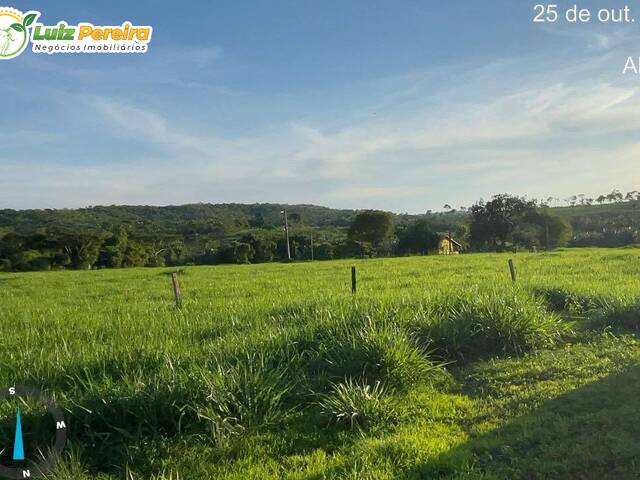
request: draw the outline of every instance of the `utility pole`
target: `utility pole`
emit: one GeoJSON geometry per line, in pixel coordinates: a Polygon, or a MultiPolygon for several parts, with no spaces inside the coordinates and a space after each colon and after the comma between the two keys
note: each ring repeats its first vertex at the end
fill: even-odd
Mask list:
{"type": "Polygon", "coordinates": [[[286,246],[287,260],[291,262],[290,240],[289,239],[289,229],[287,215],[286,209],[281,211],[282,216],[283,214],[286,243],[286,246]]]}

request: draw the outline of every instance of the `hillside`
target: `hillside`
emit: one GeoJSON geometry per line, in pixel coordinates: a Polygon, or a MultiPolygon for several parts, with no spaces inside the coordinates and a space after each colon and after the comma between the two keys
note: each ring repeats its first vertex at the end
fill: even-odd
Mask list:
{"type": "Polygon", "coordinates": [[[572,226],[574,233],[571,246],[602,246],[613,247],[626,245],[638,242],[638,232],[640,232],[640,201],[634,201],[622,202],[599,205],[584,205],[555,208],[556,212],[568,220],[572,226]]]}
{"type": "MultiPolygon", "coordinates": [[[[110,232],[123,225],[133,236],[150,237],[169,235],[213,235],[219,238],[248,230],[278,228],[282,226],[282,210],[287,209],[291,226],[344,229],[348,227],[359,211],[352,209],[336,209],[312,205],[258,204],[217,204],[202,203],[177,206],[97,206],[78,209],[0,210],[0,234],[10,232],[26,235],[48,231],[73,230],[110,232]]],[[[576,241],[582,241],[599,233],[608,232],[617,234],[640,229],[640,200],[599,205],[582,205],[552,208],[571,223],[576,241]]],[[[427,219],[435,230],[455,229],[468,218],[464,211],[431,212],[419,215],[394,214],[396,225],[401,226],[419,218],[427,219]]]]}
{"type": "MultiPolygon", "coordinates": [[[[98,206],[79,209],[43,210],[0,210],[0,270],[26,271],[71,268],[117,268],[121,267],[235,263],[260,263],[288,259],[309,260],[415,254],[423,254],[437,247],[437,236],[449,232],[473,252],[487,249],[472,238],[474,224],[468,210],[426,213],[421,215],[395,214],[381,214],[389,219],[389,232],[384,243],[373,247],[373,243],[348,237],[347,232],[360,212],[356,210],[342,210],[310,205],[254,204],[193,204],[180,206],[98,206]],[[289,228],[289,249],[285,240],[282,212],[286,208],[289,228]]],[[[557,245],[615,247],[640,243],[640,200],[592,206],[576,206],[552,209],[561,223],[566,233],[557,245]]],[[[531,249],[544,246],[544,227],[530,227],[518,230],[519,237],[501,247],[531,249]]],[[[497,231],[498,225],[494,223],[485,231],[497,231]]],[[[543,212],[532,201],[534,211],[543,212]]],[[[515,219],[504,219],[514,225],[515,219]]]]}
{"type": "Polygon", "coordinates": [[[0,210],[0,229],[23,234],[32,234],[48,228],[79,228],[95,230],[112,230],[116,227],[125,226],[135,235],[175,234],[194,233],[232,232],[240,229],[270,227],[282,224],[281,211],[286,208],[290,210],[292,222],[321,227],[330,226],[348,226],[355,215],[356,210],[339,210],[310,205],[253,204],[202,204],[175,206],[99,206],[77,209],[15,210],[0,210]]]}

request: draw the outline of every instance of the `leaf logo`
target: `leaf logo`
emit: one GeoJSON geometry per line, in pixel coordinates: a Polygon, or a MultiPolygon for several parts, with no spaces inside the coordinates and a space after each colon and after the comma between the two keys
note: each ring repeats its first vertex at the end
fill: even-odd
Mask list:
{"type": "Polygon", "coordinates": [[[25,14],[18,10],[8,7],[0,7],[0,60],[6,60],[14,58],[20,55],[27,47],[29,40],[29,33],[30,27],[35,23],[41,12],[31,11],[25,14]]]}

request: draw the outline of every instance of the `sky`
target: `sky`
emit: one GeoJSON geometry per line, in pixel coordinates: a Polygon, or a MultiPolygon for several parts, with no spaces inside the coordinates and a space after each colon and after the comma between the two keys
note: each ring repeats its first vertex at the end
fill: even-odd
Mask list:
{"type": "MultiPolygon", "coordinates": [[[[0,118],[0,208],[70,208],[110,204],[159,205],[211,202],[315,204],[339,208],[371,208],[413,213],[442,209],[446,203],[456,208],[505,192],[537,198],[599,195],[614,190],[640,190],[640,75],[621,75],[628,56],[640,57],[640,24],[533,24],[533,2],[506,0],[485,1],[332,0],[204,1],[168,2],[147,0],[98,2],[33,0],[5,4],[24,11],[38,10],[44,24],[91,22],[95,25],[120,25],[126,20],[154,28],[148,53],[142,55],[100,54],[36,54],[28,50],[17,58],[0,62],[1,101],[4,113],[0,118]]],[[[619,1],[582,1],[584,8],[621,6],[619,1]]]]}

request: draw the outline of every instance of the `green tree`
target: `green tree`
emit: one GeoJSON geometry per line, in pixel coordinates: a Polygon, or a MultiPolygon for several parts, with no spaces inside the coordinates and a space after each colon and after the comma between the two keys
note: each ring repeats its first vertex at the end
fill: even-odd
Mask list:
{"type": "Polygon", "coordinates": [[[250,245],[252,249],[252,256],[249,260],[253,263],[260,263],[269,262],[273,260],[277,253],[277,246],[275,242],[263,236],[252,233],[244,236],[241,240],[242,243],[245,243],[250,245]]]}
{"type": "Polygon", "coordinates": [[[69,257],[71,267],[77,269],[87,269],[92,267],[97,261],[101,246],[103,242],[102,238],[96,235],[88,233],[86,234],[66,234],[59,237],[58,242],[61,248],[69,257]]]}
{"type": "Polygon", "coordinates": [[[254,253],[253,249],[251,245],[247,243],[239,242],[234,245],[234,251],[233,249],[235,263],[242,264],[246,264],[250,263],[250,259],[253,257],[254,253]]]}
{"type": "Polygon", "coordinates": [[[327,242],[321,242],[314,247],[314,256],[316,260],[329,260],[334,258],[334,247],[331,243],[327,242]]]}
{"type": "Polygon", "coordinates": [[[369,210],[360,213],[356,216],[350,227],[348,234],[348,238],[350,242],[370,245],[378,254],[386,254],[390,253],[395,231],[393,216],[387,212],[373,210],[369,210]]]}
{"type": "Polygon", "coordinates": [[[403,254],[424,254],[438,247],[439,239],[439,235],[433,231],[428,221],[423,219],[419,219],[398,232],[398,253],[403,254]]]}
{"type": "Polygon", "coordinates": [[[138,267],[147,265],[150,260],[150,250],[143,244],[137,241],[128,241],[122,262],[122,267],[138,267]]]}
{"type": "Polygon", "coordinates": [[[535,245],[546,248],[553,249],[562,247],[567,245],[572,235],[572,228],[568,221],[561,217],[550,208],[543,208],[530,213],[525,220],[528,224],[537,226],[537,237],[535,245]]]}
{"type": "Polygon", "coordinates": [[[494,249],[504,249],[508,242],[512,241],[513,232],[527,214],[534,212],[537,206],[535,202],[527,199],[506,194],[502,194],[493,197],[491,201],[487,202],[480,201],[471,207],[470,240],[473,247],[481,249],[488,247],[494,249]]]}
{"type": "Polygon", "coordinates": [[[516,246],[524,247],[528,249],[540,247],[541,243],[540,243],[542,232],[541,227],[533,223],[521,222],[514,227],[512,234],[512,243],[516,246]]]}
{"type": "Polygon", "coordinates": [[[119,268],[123,266],[123,264],[127,250],[128,240],[128,233],[121,225],[104,243],[99,255],[98,264],[100,267],[115,268],[119,268]]]}

